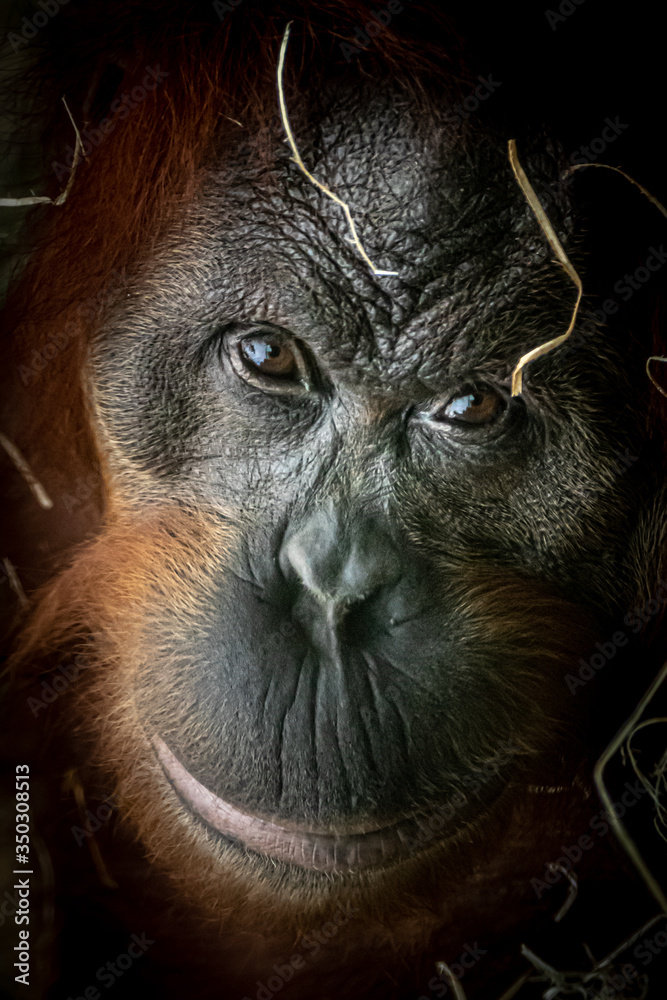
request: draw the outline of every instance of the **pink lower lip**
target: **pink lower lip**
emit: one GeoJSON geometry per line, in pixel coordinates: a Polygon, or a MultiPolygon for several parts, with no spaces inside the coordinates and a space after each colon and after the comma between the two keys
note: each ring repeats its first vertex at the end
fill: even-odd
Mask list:
{"type": "MultiPolygon", "coordinates": [[[[154,744],[163,769],[180,795],[205,822],[225,836],[240,842],[248,849],[284,863],[308,869],[329,872],[348,872],[384,866],[415,852],[408,839],[425,826],[415,817],[403,820],[387,827],[371,829],[366,832],[341,835],[291,828],[247,814],[237,809],[214,794],[193,777],[177,759],[161,739],[154,737],[154,744]]],[[[429,840],[433,841],[433,834],[429,832],[429,840]]]]}

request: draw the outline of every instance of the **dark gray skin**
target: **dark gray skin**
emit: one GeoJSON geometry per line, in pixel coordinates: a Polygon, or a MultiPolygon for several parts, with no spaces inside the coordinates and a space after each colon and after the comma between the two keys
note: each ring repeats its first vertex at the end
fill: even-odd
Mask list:
{"type": "MultiPolygon", "coordinates": [[[[522,354],[567,329],[576,289],[557,265],[511,171],[504,142],[498,136],[462,137],[438,122],[444,110],[433,95],[430,121],[396,89],[380,87],[365,100],[333,89],[320,119],[295,128],[300,149],[312,173],[349,203],[364,246],[376,266],[399,274],[375,277],[352,244],[342,211],[303,176],[279,135],[267,159],[252,139],[238,138],[228,159],[210,169],[182,231],[169,240],[109,319],[90,364],[112,467],[141,507],[162,501],[202,507],[237,529],[234,553],[221,555],[213,594],[203,594],[179,639],[156,591],[150,638],[168,648],[167,661],[190,665],[174,678],[149,656],[139,671],[135,698],[143,719],[202,784],[226,801],[254,815],[334,834],[429,812],[465,788],[487,762],[513,748],[498,780],[486,781],[445,830],[452,836],[503,802],[509,780],[547,747],[566,745],[584,698],[575,703],[562,679],[653,585],[636,567],[652,565],[646,546],[658,500],[639,393],[642,351],[612,336],[587,337],[575,353],[554,351],[525,370],[522,397],[510,399],[511,374],[522,354]],[[468,589],[487,586],[490,621],[495,580],[558,610],[560,631],[529,602],[496,607],[501,627],[496,635],[468,607],[468,589]],[[278,372],[252,364],[268,346],[278,351],[278,372]],[[617,452],[626,449],[641,460],[619,476],[617,452]]],[[[519,154],[533,186],[555,183],[562,167],[558,151],[539,139],[519,141],[519,154]]],[[[582,227],[567,181],[549,215],[574,262],[582,227]]]]}

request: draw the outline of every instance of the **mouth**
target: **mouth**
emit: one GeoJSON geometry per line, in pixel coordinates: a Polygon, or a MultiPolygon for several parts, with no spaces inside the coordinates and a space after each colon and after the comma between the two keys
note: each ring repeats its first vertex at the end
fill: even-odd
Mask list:
{"type": "Polygon", "coordinates": [[[324,872],[350,873],[387,867],[443,840],[460,830],[471,810],[478,811],[465,795],[458,793],[428,815],[413,814],[388,825],[366,825],[342,834],[267,820],[239,810],[213,793],[191,775],[161,739],[155,737],[153,741],[161,766],[176,791],[193,813],[225,838],[259,855],[300,868],[324,872]]]}

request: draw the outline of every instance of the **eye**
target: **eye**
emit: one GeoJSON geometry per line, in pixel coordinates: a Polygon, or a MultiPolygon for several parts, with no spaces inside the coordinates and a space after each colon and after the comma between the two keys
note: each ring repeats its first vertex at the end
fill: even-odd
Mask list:
{"type": "Polygon", "coordinates": [[[239,354],[245,364],[260,371],[265,375],[277,378],[297,378],[299,374],[299,368],[295,352],[288,344],[267,336],[268,337],[247,337],[240,341],[238,345],[239,354]]]}
{"type": "Polygon", "coordinates": [[[434,419],[459,425],[478,426],[490,424],[496,421],[503,415],[507,408],[507,402],[499,392],[488,388],[472,390],[452,399],[432,415],[434,419]]]}
{"type": "Polygon", "coordinates": [[[311,389],[311,366],[307,361],[305,351],[292,336],[281,331],[261,330],[229,338],[227,350],[232,366],[237,375],[245,381],[267,392],[297,394],[311,389]]]}

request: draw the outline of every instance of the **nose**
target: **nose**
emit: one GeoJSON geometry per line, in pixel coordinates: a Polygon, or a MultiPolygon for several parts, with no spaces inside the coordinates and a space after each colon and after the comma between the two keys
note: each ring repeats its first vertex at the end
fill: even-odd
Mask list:
{"type": "Polygon", "coordinates": [[[282,545],[279,560],[282,571],[286,578],[297,578],[303,588],[312,596],[325,612],[330,626],[340,622],[351,605],[364,601],[384,587],[389,587],[396,583],[402,574],[401,561],[393,542],[377,520],[366,515],[343,513],[340,507],[329,505],[314,512],[292,533],[287,535],[282,545]]]}

